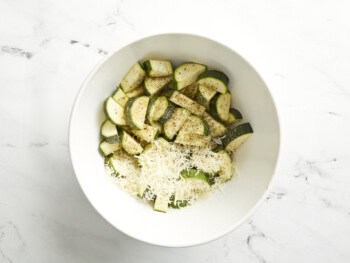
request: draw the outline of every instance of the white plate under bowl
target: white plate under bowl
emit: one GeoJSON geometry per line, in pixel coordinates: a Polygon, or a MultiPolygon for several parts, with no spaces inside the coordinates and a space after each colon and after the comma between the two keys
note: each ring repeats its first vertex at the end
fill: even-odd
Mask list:
{"type": "Polygon", "coordinates": [[[92,71],[83,84],[76,99],[70,120],[69,143],[71,158],[76,176],[87,198],[99,213],[111,224],[124,233],[136,239],[153,244],[172,247],[182,247],[196,245],[211,241],[224,235],[238,227],[255,209],[266,193],[274,173],[279,153],[280,131],[277,112],[268,88],[262,79],[249,63],[231,49],[215,41],[200,36],[185,34],[163,34],[145,38],[130,44],[110,55],[92,71]],[[179,210],[172,209],[167,213],[154,212],[151,207],[134,198],[119,188],[105,174],[103,160],[98,151],[100,126],[105,117],[102,109],[104,100],[111,94],[131,66],[137,61],[147,58],[154,58],[170,60],[176,63],[190,61],[206,64],[210,68],[223,70],[230,79],[229,87],[233,97],[232,105],[241,111],[245,121],[249,121],[255,132],[238,151],[235,157],[239,174],[224,186],[223,192],[219,191],[213,193],[207,198],[198,201],[192,206],[179,210]]]}

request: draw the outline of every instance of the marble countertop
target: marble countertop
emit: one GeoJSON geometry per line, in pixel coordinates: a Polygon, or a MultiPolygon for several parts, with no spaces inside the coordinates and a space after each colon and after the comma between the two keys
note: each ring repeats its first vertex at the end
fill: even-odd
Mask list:
{"type": "Polygon", "coordinates": [[[350,33],[349,2],[345,0],[275,1],[245,1],[241,0],[201,1],[116,1],[78,0],[74,1],[32,0],[2,0],[0,6],[0,262],[248,262],[350,262],[350,33]],[[189,32],[211,37],[230,46],[246,58],[257,69],[267,82],[280,110],[283,140],[282,157],[276,180],[271,193],[252,217],[235,231],[214,242],[196,247],[177,249],[152,246],[132,239],[117,231],[95,212],[84,196],[74,176],[68,153],[68,124],[72,105],[81,83],[93,66],[111,52],[132,41],[149,35],[167,32],[189,32]]]}

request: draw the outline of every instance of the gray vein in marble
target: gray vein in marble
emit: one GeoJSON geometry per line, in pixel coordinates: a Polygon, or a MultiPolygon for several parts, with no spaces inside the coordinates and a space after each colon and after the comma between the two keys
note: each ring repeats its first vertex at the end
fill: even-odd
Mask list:
{"type": "Polygon", "coordinates": [[[335,88],[337,88],[340,93],[340,94],[349,96],[350,94],[348,90],[344,87],[332,76],[327,72],[319,68],[318,66],[312,65],[312,66],[315,70],[321,74],[332,83],[335,88]]]}
{"type": "Polygon", "coordinates": [[[320,165],[318,164],[333,163],[337,162],[337,158],[333,158],[325,161],[314,161],[308,160],[301,158],[299,158],[295,165],[296,170],[298,171],[297,174],[292,175],[296,178],[303,178],[308,184],[309,180],[309,174],[312,174],[310,173],[316,174],[320,177],[326,177],[330,175],[318,166],[320,165]]]}
{"type": "Polygon", "coordinates": [[[16,148],[16,146],[10,143],[3,143],[5,144],[1,144],[0,147],[5,148],[16,148]]]}
{"type": "Polygon", "coordinates": [[[274,73],[273,75],[280,78],[285,79],[286,77],[286,76],[280,73],[274,73]]]}
{"type": "Polygon", "coordinates": [[[25,250],[26,244],[18,228],[12,221],[7,221],[4,225],[0,226],[0,232],[1,230],[0,239],[0,256],[3,261],[0,262],[14,262],[8,254],[8,253],[4,247],[4,246],[8,245],[7,242],[3,242],[8,235],[11,239],[12,240],[11,249],[12,253],[14,249],[15,248],[16,252],[17,253],[21,251],[25,250]],[[15,247],[14,248],[14,244],[17,246],[15,247]]]}
{"type": "Polygon", "coordinates": [[[9,55],[23,57],[27,59],[31,59],[32,58],[34,54],[31,52],[25,51],[22,49],[15,47],[5,46],[1,46],[1,53],[7,54],[9,55]]]}
{"type": "Polygon", "coordinates": [[[42,148],[48,146],[48,143],[46,142],[42,143],[32,143],[28,146],[31,148],[42,148]]]}
{"type": "MultiPolygon", "coordinates": [[[[90,48],[90,44],[86,43],[83,43],[77,40],[70,40],[69,44],[70,43],[72,45],[78,45],[88,48],[90,48]]],[[[108,52],[100,48],[97,48],[96,50],[98,54],[105,55],[109,54],[108,53],[108,52]]]]}
{"type": "Polygon", "coordinates": [[[328,114],[331,115],[340,117],[341,115],[335,112],[333,112],[329,111],[328,114]]]}
{"type": "Polygon", "coordinates": [[[247,223],[251,226],[252,230],[252,233],[248,235],[247,240],[246,238],[246,243],[250,252],[256,257],[258,261],[262,263],[266,263],[266,261],[261,254],[257,251],[256,250],[253,244],[255,239],[265,239],[267,238],[265,234],[259,230],[257,228],[253,223],[251,220],[247,223]]]}
{"type": "Polygon", "coordinates": [[[270,200],[280,200],[286,196],[288,194],[281,192],[271,192],[266,199],[267,201],[270,200]]]}

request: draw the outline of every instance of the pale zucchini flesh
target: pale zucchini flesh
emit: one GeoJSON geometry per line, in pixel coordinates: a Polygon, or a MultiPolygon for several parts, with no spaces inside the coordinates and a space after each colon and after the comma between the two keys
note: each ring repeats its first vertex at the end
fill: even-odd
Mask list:
{"type": "Polygon", "coordinates": [[[121,81],[120,86],[123,90],[126,94],[127,93],[137,88],[143,81],[146,75],[146,71],[144,70],[140,64],[141,63],[138,63],[134,64],[121,81]]]}
{"type": "Polygon", "coordinates": [[[226,93],[228,88],[229,78],[223,72],[215,70],[210,70],[203,72],[198,78],[198,79],[197,83],[201,85],[208,86],[206,87],[211,88],[216,91],[220,93],[226,93]]]}
{"type": "Polygon", "coordinates": [[[229,115],[228,119],[227,124],[230,125],[234,123],[236,123],[242,120],[243,119],[242,114],[238,110],[234,108],[230,108],[229,115]]]}
{"type": "Polygon", "coordinates": [[[146,114],[149,101],[149,97],[145,96],[141,96],[139,97],[135,97],[130,99],[127,103],[125,107],[125,109],[126,121],[129,126],[134,129],[143,129],[145,122],[146,114]]]}
{"type": "Polygon", "coordinates": [[[174,74],[174,78],[175,80],[174,85],[176,89],[180,90],[190,85],[196,81],[199,75],[205,71],[207,67],[205,65],[196,63],[184,63],[175,69],[174,74]]]}
{"type": "Polygon", "coordinates": [[[172,140],[180,129],[181,129],[184,124],[186,120],[190,115],[190,112],[187,110],[183,108],[176,108],[170,119],[165,122],[163,127],[164,133],[164,134],[168,140],[172,140]]]}
{"type": "Polygon", "coordinates": [[[101,134],[105,139],[107,142],[112,143],[117,142],[118,140],[118,134],[117,127],[115,124],[108,120],[106,120],[101,126],[101,134]]]}
{"type": "Polygon", "coordinates": [[[150,99],[148,106],[147,113],[147,119],[148,123],[152,125],[160,119],[165,113],[168,107],[169,103],[168,99],[164,96],[151,96],[150,99]]]}
{"type": "Polygon", "coordinates": [[[211,137],[209,136],[201,135],[193,133],[185,133],[180,136],[178,135],[175,140],[175,144],[176,143],[189,146],[206,147],[207,147],[210,145],[211,137]]]}
{"type": "Polygon", "coordinates": [[[120,105],[111,97],[109,97],[106,101],[104,107],[105,114],[108,119],[112,122],[117,125],[126,125],[126,120],[124,110],[124,108],[120,105]]]}
{"type": "Polygon", "coordinates": [[[172,76],[168,76],[164,77],[146,77],[144,83],[144,87],[147,94],[147,95],[151,95],[159,93],[172,79],[172,76]]]}
{"type": "Polygon", "coordinates": [[[170,98],[170,101],[188,110],[192,113],[196,115],[201,116],[205,111],[205,107],[196,102],[184,95],[177,91],[175,92],[174,92],[170,98]]]}
{"type": "Polygon", "coordinates": [[[152,142],[157,136],[159,132],[159,129],[156,127],[145,124],[144,125],[143,129],[131,129],[131,132],[139,138],[147,142],[152,142]]]}
{"type": "Polygon", "coordinates": [[[209,126],[210,134],[213,137],[218,137],[222,136],[226,133],[227,129],[226,126],[221,123],[217,121],[211,116],[207,112],[203,112],[205,113],[201,117],[207,122],[209,126]]]}
{"type": "Polygon", "coordinates": [[[158,196],[157,196],[155,201],[154,203],[154,207],[153,207],[155,211],[166,213],[168,209],[169,198],[158,196]]]}
{"type": "Polygon", "coordinates": [[[218,173],[220,177],[226,181],[230,179],[231,179],[234,174],[235,171],[233,162],[230,157],[228,153],[225,151],[222,150],[218,152],[219,158],[221,160],[222,164],[220,167],[220,171],[218,173]]]}
{"type": "Polygon", "coordinates": [[[127,131],[122,130],[119,135],[120,137],[121,145],[124,150],[129,154],[131,155],[135,155],[139,154],[143,152],[143,148],[140,143],[135,140],[131,135],[126,132],[127,131]]]}
{"type": "Polygon", "coordinates": [[[146,70],[148,75],[152,77],[161,77],[168,76],[173,74],[173,70],[172,65],[170,61],[158,60],[148,60],[144,62],[144,67],[146,70]]]}
{"type": "Polygon", "coordinates": [[[231,103],[231,96],[230,92],[224,93],[226,94],[217,93],[210,102],[209,106],[209,110],[212,116],[216,119],[220,121],[226,122],[228,120],[230,107],[231,103]]]}
{"type": "Polygon", "coordinates": [[[253,134],[253,130],[250,124],[249,123],[245,123],[234,127],[229,127],[229,128],[226,135],[222,140],[223,143],[225,147],[225,150],[229,152],[235,151],[242,143],[246,141],[246,139],[252,135],[253,134]]]}
{"type": "Polygon", "coordinates": [[[180,136],[185,133],[193,133],[201,135],[208,135],[209,133],[209,128],[208,124],[204,120],[199,117],[195,115],[190,115],[192,116],[188,116],[186,121],[179,132],[179,136],[180,136]]]}
{"type": "Polygon", "coordinates": [[[140,86],[133,90],[125,94],[129,99],[135,97],[142,95],[145,93],[144,85],[142,83],[140,86]]]}
{"type": "Polygon", "coordinates": [[[113,143],[109,143],[106,141],[102,141],[99,146],[100,151],[101,151],[104,156],[107,156],[114,153],[122,148],[120,143],[118,142],[113,143]]]}
{"type": "Polygon", "coordinates": [[[120,87],[119,86],[113,95],[112,98],[119,104],[123,107],[125,107],[125,105],[129,98],[128,98],[120,87]]]}
{"type": "Polygon", "coordinates": [[[191,99],[194,99],[196,96],[198,89],[198,85],[199,87],[198,83],[195,82],[190,85],[185,87],[186,88],[181,89],[180,92],[191,99]]]}
{"type": "Polygon", "coordinates": [[[198,85],[198,91],[196,97],[196,101],[202,105],[206,107],[210,106],[209,105],[210,100],[215,96],[216,92],[213,88],[202,85],[198,85]]]}

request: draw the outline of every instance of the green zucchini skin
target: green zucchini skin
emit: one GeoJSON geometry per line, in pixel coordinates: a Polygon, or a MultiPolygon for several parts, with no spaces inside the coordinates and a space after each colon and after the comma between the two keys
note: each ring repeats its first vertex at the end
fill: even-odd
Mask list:
{"type": "Polygon", "coordinates": [[[224,122],[226,122],[227,121],[229,116],[229,112],[231,100],[231,94],[228,92],[223,94],[221,93],[217,93],[212,99],[209,104],[209,111],[212,117],[219,121],[224,122]],[[223,106],[225,106],[225,112],[223,112],[222,105],[223,102],[227,102],[229,104],[223,106]]]}
{"type": "Polygon", "coordinates": [[[216,70],[208,70],[199,75],[197,82],[197,83],[214,89],[218,92],[222,93],[226,93],[228,89],[229,79],[226,74],[220,71],[216,70]]]}
{"type": "Polygon", "coordinates": [[[168,120],[169,120],[175,111],[176,107],[174,104],[169,101],[168,107],[167,108],[165,112],[162,117],[158,120],[158,123],[163,124],[168,120]]]}
{"type": "Polygon", "coordinates": [[[225,137],[222,140],[224,146],[226,151],[233,151],[237,149],[244,141],[249,135],[253,134],[253,130],[250,124],[251,123],[243,123],[243,124],[233,127],[234,126],[229,127],[225,137]],[[243,140],[243,141],[240,140],[244,139],[243,140]],[[237,143],[237,145],[234,144],[237,143]]]}
{"type": "Polygon", "coordinates": [[[149,101],[149,97],[145,96],[141,96],[137,97],[134,97],[128,100],[128,102],[126,103],[124,111],[125,111],[126,121],[127,125],[134,129],[142,129],[145,121],[148,105],[149,101]],[[147,102],[141,110],[135,111],[137,109],[134,109],[135,103],[139,103],[139,99],[140,101],[141,99],[146,101],[147,102]],[[143,117],[143,122],[142,124],[137,122],[138,116],[136,115],[140,115],[142,119],[143,117]],[[148,98],[147,99],[147,100],[144,99],[148,98]]]}
{"type": "Polygon", "coordinates": [[[229,115],[229,117],[226,123],[228,124],[226,125],[231,125],[240,121],[244,118],[243,117],[239,110],[238,110],[234,108],[230,108],[229,115]]]}

